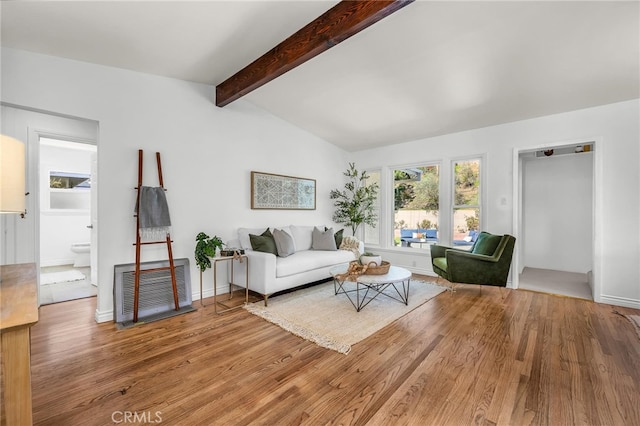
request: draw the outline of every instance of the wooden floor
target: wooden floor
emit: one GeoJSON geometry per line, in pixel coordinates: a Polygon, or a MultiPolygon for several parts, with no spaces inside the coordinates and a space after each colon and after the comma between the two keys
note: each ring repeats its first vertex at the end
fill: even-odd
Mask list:
{"type": "Polygon", "coordinates": [[[118,331],[113,323],[94,323],[95,298],[42,306],[39,321],[32,329],[32,358],[34,421],[36,425],[91,425],[160,423],[164,425],[309,425],[332,424],[385,425],[640,425],[640,340],[628,320],[615,312],[640,315],[640,311],[527,291],[462,285],[452,294],[447,291],[354,347],[348,356],[322,349],[240,309],[223,315],[215,315],[211,305],[178,317],[118,331]]]}

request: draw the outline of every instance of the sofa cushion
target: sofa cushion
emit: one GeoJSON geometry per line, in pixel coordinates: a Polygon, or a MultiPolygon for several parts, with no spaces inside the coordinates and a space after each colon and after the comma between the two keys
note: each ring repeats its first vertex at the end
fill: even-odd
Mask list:
{"type": "Polygon", "coordinates": [[[434,258],[432,262],[433,264],[433,266],[435,266],[439,268],[443,271],[447,271],[447,259],[444,257],[437,257],[439,258],[434,258]]]}
{"type": "Polygon", "coordinates": [[[297,251],[306,250],[310,250],[312,247],[312,232],[315,226],[302,226],[290,225],[291,233],[292,237],[293,235],[295,246],[297,251]]]}
{"type": "Polygon", "coordinates": [[[276,258],[276,277],[279,278],[307,272],[313,270],[321,268],[325,268],[355,260],[355,256],[351,251],[345,250],[327,251],[317,250],[306,250],[302,251],[298,251],[294,254],[285,258],[280,257],[276,258]]]}
{"type": "Polygon", "coordinates": [[[277,255],[281,257],[286,257],[296,252],[295,243],[292,236],[287,232],[283,229],[274,229],[273,233],[273,237],[275,242],[277,251],[277,255]]]}
{"type": "Polygon", "coordinates": [[[324,231],[317,227],[315,227],[312,233],[312,246],[313,250],[320,250],[333,251],[337,250],[333,228],[330,228],[324,231]]]}
{"type": "Polygon", "coordinates": [[[278,255],[276,244],[273,236],[268,228],[260,235],[249,234],[252,250],[270,253],[278,255]]]}

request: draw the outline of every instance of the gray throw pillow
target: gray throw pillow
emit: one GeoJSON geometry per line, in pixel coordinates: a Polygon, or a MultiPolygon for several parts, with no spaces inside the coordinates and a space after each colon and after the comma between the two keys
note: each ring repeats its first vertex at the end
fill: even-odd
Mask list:
{"type": "MultiPolygon", "coordinates": [[[[336,243],[336,247],[339,249],[342,243],[343,237],[344,228],[334,233],[334,238],[336,243]]],[[[329,228],[328,229],[325,225],[325,230],[326,232],[329,228]]]]}
{"type": "Polygon", "coordinates": [[[274,229],[273,234],[273,238],[274,238],[278,256],[282,257],[286,257],[295,253],[296,250],[294,241],[292,236],[287,233],[286,231],[278,229],[274,229]]]}
{"type": "Polygon", "coordinates": [[[312,248],[316,250],[337,251],[333,228],[329,228],[327,231],[323,231],[315,226],[312,235],[312,248]]]}

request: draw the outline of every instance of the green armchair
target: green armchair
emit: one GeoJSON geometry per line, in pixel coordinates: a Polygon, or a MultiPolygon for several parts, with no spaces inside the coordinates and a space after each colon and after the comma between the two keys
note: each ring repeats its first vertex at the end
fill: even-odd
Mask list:
{"type": "Polygon", "coordinates": [[[464,283],[505,287],[509,272],[515,244],[515,237],[508,235],[496,235],[485,232],[481,232],[470,251],[463,250],[437,245],[430,245],[433,270],[439,276],[452,283],[452,291],[455,284],[464,283]]]}

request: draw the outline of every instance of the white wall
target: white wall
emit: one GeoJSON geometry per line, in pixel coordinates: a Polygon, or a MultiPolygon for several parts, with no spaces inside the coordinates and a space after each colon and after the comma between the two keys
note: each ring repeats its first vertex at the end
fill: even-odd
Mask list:
{"type": "MultiPolygon", "coordinates": [[[[198,289],[198,273],[193,261],[194,238],[200,230],[228,241],[239,226],[255,226],[331,223],[332,208],[328,198],[330,189],[343,186],[343,171],[347,166],[344,151],[255,107],[242,99],[224,108],[214,106],[214,87],[10,49],[2,48],[2,102],[96,120],[100,127],[98,147],[99,198],[98,203],[99,266],[97,319],[101,321],[112,320],[113,265],[135,262],[134,242],[135,222],[133,215],[137,174],[137,150],[145,150],[144,184],[154,186],[158,183],[154,156],[156,151],[161,153],[164,178],[173,226],[174,256],[190,258],[191,264],[192,288],[198,289]],[[317,209],[313,211],[263,211],[250,209],[250,174],[252,170],[317,179],[317,209]]],[[[166,259],[166,250],[154,246],[145,248],[143,260],[166,259]]],[[[209,271],[205,284],[205,296],[212,293],[212,282],[209,271]]]]}
{"type": "MultiPolygon", "coordinates": [[[[441,160],[445,166],[453,158],[475,154],[485,155],[485,188],[487,192],[482,228],[495,233],[513,233],[518,237],[513,221],[514,213],[513,186],[514,152],[544,145],[565,145],[577,140],[588,141],[597,140],[595,169],[596,212],[594,274],[601,284],[595,297],[596,301],[640,308],[640,241],[636,238],[621,240],[622,235],[637,236],[640,232],[640,169],[637,164],[640,153],[640,100],[623,102],[436,137],[353,153],[349,158],[361,168],[375,168],[393,165],[441,160]]],[[[431,270],[429,256],[417,254],[403,254],[399,250],[387,249],[387,258],[393,263],[406,265],[424,271],[431,270]]]]}
{"type": "Polygon", "coordinates": [[[576,154],[546,157],[527,157],[523,162],[523,213],[523,229],[519,236],[522,240],[523,262],[521,266],[584,273],[592,270],[593,214],[592,196],[593,184],[593,152],[576,154]]]}

